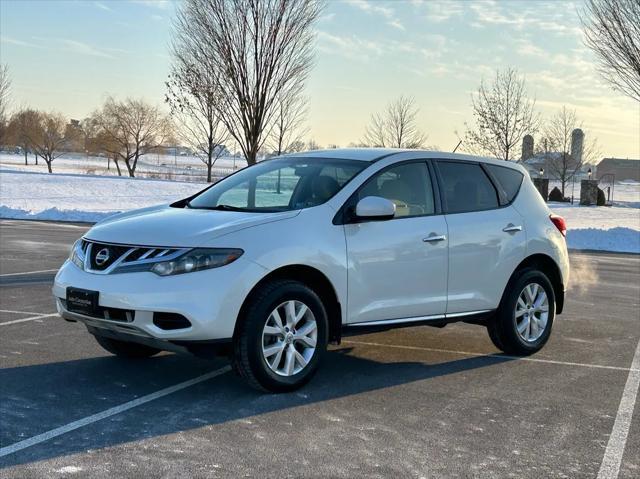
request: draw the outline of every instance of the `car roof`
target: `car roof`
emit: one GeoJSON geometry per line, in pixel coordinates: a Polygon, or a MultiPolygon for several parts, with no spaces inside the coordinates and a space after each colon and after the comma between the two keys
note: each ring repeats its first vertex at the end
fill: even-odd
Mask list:
{"type": "Polygon", "coordinates": [[[319,158],[334,159],[357,160],[370,162],[374,162],[391,156],[403,153],[408,153],[419,156],[426,159],[428,158],[447,159],[465,161],[481,162],[510,167],[516,169],[521,169],[516,162],[470,155],[428,150],[385,148],[338,148],[332,149],[316,150],[289,154],[283,156],[288,157],[296,157],[319,158]]]}
{"type": "Polygon", "coordinates": [[[334,149],[329,149],[305,151],[305,152],[292,153],[282,156],[289,157],[297,157],[320,158],[335,159],[356,160],[372,162],[394,153],[405,151],[406,150],[381,148],[338,148],[334,149]]]}

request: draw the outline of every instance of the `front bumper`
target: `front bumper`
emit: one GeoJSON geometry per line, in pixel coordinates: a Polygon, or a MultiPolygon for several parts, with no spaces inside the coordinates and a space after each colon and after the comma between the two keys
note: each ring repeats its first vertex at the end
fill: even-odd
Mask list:
{"type": "Polygon", "coordinates": [[[252,288],[266,272],[264,268],[250,261],[241,258],[231,264],[218,268],[179,275],[162,277],[149,272],[110,274],[95,274],[83,271],[69,261],[65,262],[56,276],[52,290],[56,300],[58,312],[65,319],[82,322],[92,330],[105,330],[137,337],[170,341],[205,341],[231,338],[242,303],[252,288]],[[99,292],[99,303],[100,307],[130,310],[134,312],[132,321],[118,321],[82,315],[68,311],[65,307],[66,287],[76,287],[99,292]],[[183,315],[192,324],[187,328],[167,330],[154,325],[153,312],[175,313],[183,315]]]}

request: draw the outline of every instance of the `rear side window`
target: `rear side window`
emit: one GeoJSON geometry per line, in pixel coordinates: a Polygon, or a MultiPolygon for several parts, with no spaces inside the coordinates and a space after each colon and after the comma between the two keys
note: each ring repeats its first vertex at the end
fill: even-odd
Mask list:
{"type": "Polygon", "coordinates": [[[447,213],[456,213],[476,211],[498,208],[498,197],[495,188],[479,164],[458,162],[438,161],[438,167],[442,181],[443,193],[447,213]]]}
{"type": "Polygon", "coordinates": [[[501,188],[505,201],[500,203],[506,204],[511,203],[517,195],[523,180],[523,174],[516,170],[495,165],[485,164],[485,165],[498,182],[498,187],[501,188]]]}

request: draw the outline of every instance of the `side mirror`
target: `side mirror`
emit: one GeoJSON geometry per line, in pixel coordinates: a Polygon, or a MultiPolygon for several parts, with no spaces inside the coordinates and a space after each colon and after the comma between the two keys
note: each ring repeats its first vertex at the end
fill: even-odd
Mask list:
{"type": "Polygon", "coordinates": [[[396,209],[396,205],[388,199],[376,196],[369,196],[362,199],[356,204],[355,215],[358,219],[383,220],[392,219],[395,215],[396,209]]]}

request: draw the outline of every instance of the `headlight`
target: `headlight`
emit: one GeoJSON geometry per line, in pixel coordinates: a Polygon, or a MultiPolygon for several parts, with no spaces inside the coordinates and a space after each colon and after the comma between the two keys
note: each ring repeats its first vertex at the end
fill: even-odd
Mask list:
{"type": "Polygon", "coordinates": [[[161,262],[156,262],[151,265],[150,271],[161,276],[175,275],[192,272],[224,266],[231,263],[237,259],[243,254],[243,250],[239,249],[221,249],[198,248],[192,250],[173,260],[161,262]]]}
{"type": "Polygon", "coordinates": [[[76,265],[79,269],[84,269],[84,254],[82,250],[82,240],[80,239],[75,242],[72,247],[70,253],[69,260],[76,265]]]}

